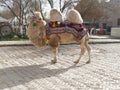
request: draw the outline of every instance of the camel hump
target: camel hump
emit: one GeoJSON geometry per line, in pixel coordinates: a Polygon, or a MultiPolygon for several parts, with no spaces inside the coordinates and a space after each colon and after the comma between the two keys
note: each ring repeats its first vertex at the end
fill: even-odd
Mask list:
{"type": "Polygon", "coordinates": [[[51,9],[50,12],[50,21],[63,21],[62,14],[61,12],[56,9],[51,9]]]}
{"type": "Polygon", "coordinates": [[[71,22],[73,23],[82,24],[83,22],[83,20],[80,13],[76,10],[74,9],[70,9],[67,13],[66,19],[71,22]]]}

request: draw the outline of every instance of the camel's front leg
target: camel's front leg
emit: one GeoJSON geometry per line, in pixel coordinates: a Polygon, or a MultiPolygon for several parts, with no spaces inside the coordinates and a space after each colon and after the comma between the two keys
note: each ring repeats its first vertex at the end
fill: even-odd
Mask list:
{"type": "Polygon", "coordinates": [[[54,59],[50,62],[54,63],[57,63],[57,58],[58,48],[54,47],[56,48],[52,48],[53,53],[54,55],[54,59]]]}
{"type": "Polygon", "coordinates": [[[58,44],[59,38],[55,35],[51,35],[51,39],[49,39],[48,43],[50,47],[51,45],[54,56],[54,60],[53,58],[52,63],[57,63],[57,58],[58,48],[58,44]]]}

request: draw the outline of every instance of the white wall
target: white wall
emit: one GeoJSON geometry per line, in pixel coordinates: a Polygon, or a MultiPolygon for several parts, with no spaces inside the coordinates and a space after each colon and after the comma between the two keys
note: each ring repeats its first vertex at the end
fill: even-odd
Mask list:
{"type": "Polygon", "coordinates": [[[111,36],[118,38],[120,38],[120,27],[116,28],[118,27],[113,27],[111,30],[111,36]]]}

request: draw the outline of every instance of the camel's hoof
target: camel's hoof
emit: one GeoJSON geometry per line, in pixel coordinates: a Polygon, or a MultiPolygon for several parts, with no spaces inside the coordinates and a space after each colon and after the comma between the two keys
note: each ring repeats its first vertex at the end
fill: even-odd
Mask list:
{"type": "Polygon", "coordinates": [[[52,65],[53,64],[57,63],[57,61],[55,60],[51,60],[52,65]]]}
{"type": "Polygon", "coordinates": [[[91,61],[87,61],[86,64],[89,64],[90,62],[91,61]]]}
{"type": "Polygon", "coordinates": [[[77,61],[74,61],[75,64],[79,63],[78,59],[77,61]]]}

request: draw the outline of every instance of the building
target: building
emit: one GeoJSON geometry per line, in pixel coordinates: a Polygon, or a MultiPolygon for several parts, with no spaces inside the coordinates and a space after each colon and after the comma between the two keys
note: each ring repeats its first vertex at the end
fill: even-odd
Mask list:
{"type": "Polygon", "coordinates": [[[112,11],[107,8],[106,7],[106,12],[108,16],[108,18],[107,18],[103,20],[102,20],[101,24],[104,25],[105,24],[109,26],[115,27],[119,27],[120,25],[120,9],[119,11],[120,7],[120,0],[110,0],[110,2],[107,2],[111,5],[113,5],[110,7],[114,8],[113,11],[112,11]]]}
{"type": "MultiPolygon", "coordinates": [[[[103,8],[99,7],[101,8],[103,12],[102,11],[101,14],[102,12],[103,13],[103,17],[102,15],[101,17],[102,14],[100,15],[100,18],[98,13],[101,13],[97,12],[97,14],[96,13],[97,9],[97,7],[95,12],[95,9],[93,9],[94,10],[90,12],[89,10],[93,10],[92,9],[89,9],[90,5],[91,5],[92,5],[92,4],[91,3],[87,3],[87,5],[82,2],[83,3],[83,7],[88,7],[85,12],[84,9],[80,9],[82,5],[80,5],[80,3],[74,8],[77,9],[84,17],[82,18],[86,21],[92,22],[96,22],[99,23],[99,26],[102,27],[102,28],[107,26],[116,27],[120,26],[120,0],[105,0],[107,1],[100,0],[103,1],[99,4],[103,5],[105,5],[101,7],[103,8]],[[96,20],[96,15],[95,17],[94,19],[93,17],[95,13],[97,16],[98,16],[96,20]],[[86,13],[87,12],[89,13],[86,13]]],[[[91,6],[92,7],[90,8],[94,8],[95,4],[96,5],[94,2],[93,5],[93,7],[91,6]]]]}

